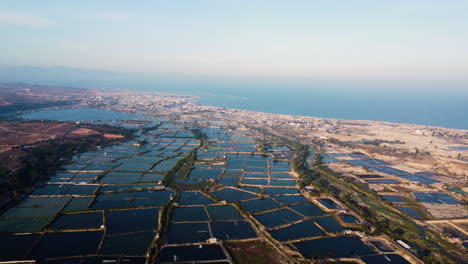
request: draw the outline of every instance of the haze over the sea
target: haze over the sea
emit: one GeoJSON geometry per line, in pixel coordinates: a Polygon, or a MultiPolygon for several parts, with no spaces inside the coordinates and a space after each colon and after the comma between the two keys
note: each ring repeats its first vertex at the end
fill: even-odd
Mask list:
{"type": "Polygon", "coordinates": [[[268,112],[336,118],[378,120],[468,129],[468,56],[468,0],[438,0],[390,1],[356,0],[338,2],[321,0],[276,1],[271,0],[227,1],[212,0],[190,1],[111,1],[95,1],[87,0],[71,2],[44,0],[40,1],[5,1],[0,4],[0,29],[4,38],[0,50],[0,81],[19,81],[80,87],[159,91],[199,95],[203,104],[268,112]]]}

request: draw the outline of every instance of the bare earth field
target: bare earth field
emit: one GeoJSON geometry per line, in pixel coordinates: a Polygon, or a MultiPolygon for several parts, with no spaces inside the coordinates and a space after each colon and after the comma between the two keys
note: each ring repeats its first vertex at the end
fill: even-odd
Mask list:
{"type": "Polygon", "coordinates": [[[97,132],[89,129],[81,128],[74,124],[64,123],[42,122],[18,122],[0,121],[0,142],[1,152],[7,151],[13,147],[32,144],[36,142],[53,139],[62,136],[73,134],[81,136],[93,134],[97,134],[97,132]]]}

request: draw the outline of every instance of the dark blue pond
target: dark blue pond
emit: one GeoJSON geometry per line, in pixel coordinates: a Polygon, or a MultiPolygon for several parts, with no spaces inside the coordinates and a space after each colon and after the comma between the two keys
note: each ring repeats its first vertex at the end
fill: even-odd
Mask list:
{"type": "Polygon", "coordinates": [[[320,236],[324,234],[312,221],[305,221],[300,223],[289,226],[275,231],[271,231],[271,235],[276,239],[280,241],[294,240],[303,238],[310,237],[320,236]]]}
{"type": "Polygon", "coordinates": [[[389,201],[393,203],[401,203],[405,201],[406,197],[393,195],[381,195],[382,198],[389,201]]]}
{"type": "Polygon", "coordinates": [[[367,256],[361,257],[362,261],[367,264],[383,264],[387,263],[396,264],[410,264],[410,262],[409,262],[401,256],[396,254],[387,254],[383,255],[379,255],[367,256]]]}
{"type": "Polygon", "coordinates": [[[213,236],[221,240],[244,239],[256,237],[257,235],[251,226],[249,222],[245,221],[234,221],[230,222],[211,222],[210,224],[213,232],[213,236]]]}
{"type": "Polygon", "coordinates": [[[211,204],[214,202],[206,196],[202,194],[199,192],[183,192],[180,194],[179,205],[202,205],[211,204]]]}
{"type": "Polygon", "coordinates": [[[175,207],[173,210],[172,217],[171,221],[178,222],[200,221],[206,221],[208,220],[208,216],[203,206],[197,206],[195,207],[175,207]]]}
{"type": "Polygon", "coordinates": [[[296,205],[289,207],[292,209],[298,212],[306,217],[314,217],[321,216],[325,214],[320,208],[315,205],[311,203],[306,203],[302,204],[296,205]]]}
{"type": "Polygon", "coordinates": [[[273,186],[286,186],[291,187],[296,185],[296,182],[293,180],[270,180],[270,185],[273,186]]]}
{"type": "Polygon", "coordinates": [[[26,235],[0,235],[0,260],[4,261],[13,260],[19,260],[24,258],[25,256],[33,246],[36,241],[40,238],[41,234],[30,234],[26,235]]]}
{"type": "Polygon", "coordinates": [[[186,246],[168,247],[166,246],[161,249],[159,256],[159,262],[173,262],[177,261],[191,263],[189,262],[204,261],[211,261],[227,259],[223,251],[219,245],[203,245],[201,246],[196,245],[192,246],[186,246]]]}
{"type": "Polygon", "coordinates": [[[337,233],[341,232],[345,230],[345,228],[340,225],[336,220],[336,219],[331,216],[326,216],[328,217],[323,217],[315,219],[316,222],[321,226],[328,232],[333,233],[337,233]]]}
{"type": "Polygon", "coordinates": [[[400,182],[396,180],[390,179],[377,179],[373,180],[367,180],[369,183],[374,184],[399,184],[400,182]]]}
{"type": "Polygon", "coordinates": [[[225,170],[224,173],[225,176],[236,177],[241,177],[243,173],[243,170],[225,170]]]}
{"type": "Polygon", "coordinates": [[[145,209],[123,210],[113,210],[108,212],[107,217],[107,235],[112,234],[119,234],[157,229],[158,227],[158,213],[159,211],[156,207],[151,209],[145,209]]]}
{"type": "Polygon", "coordinates": [[[167,234],[167,244],[193,243],[198,242],[203,242],[210,238],[210,234],[208,224],[204,223],[170,223],[167,234]]]}
{"type": "Polygon", "coordinates": [[[411,217],[417,219],[423,219],[422,215],[415,209],[407,207],[398,207],[398,209],[411,217]]]}
{"type": "Polygon", "coordinates": [[[239,180],[239,178],[233,177],[223,177],[217,182],[220,184],[222,184],[228,186],[236,186],[238,184],[239,180]]]}
{"type": "Polygon", "coordinates": [[[103,231],[92,231],[88,232],[75,232],[53,233],[45,234],[42,238],[31,251],[28,258],[33,259],[39,259],[61,257],[85,255],[89,255],[97,253],[97,250],[103,235],[103,231]]]}
{"type": "Polygon", "coordinates": [[[213,192],[213,196],[214,195],[224,200],[231,201],[240,201],[249,199],[257,197],[257,196],[250,193],[231,188],[227,188],[225,189],[213,192]]]}
{"type": "Polygon", "coordinates": [[[255,213],[255,212],[259,212],[281,207],[281,204],[280,204],[273,200],[269,198],[265,198],[263,199],[251,200],[246,202],[242,202],[241,205],[247,209],[249,211],[255,213]]]}
{"type": "Polygon", "coordinates": [[[294,246],[296,246],[302,255],[303,255],[307,258],[312,258],[318,256],[333,258],[343,258],[359,256],[368,255],[374,253],[370,248],[357,238],[353,237],[330,237],[326,238],[302,242],[294,243],[294,246]]]}
{"type": "Polygon", "coordinates": [[[289,204],[294,204],[302,202],[306,202],[308,200],[301,195],[289,195],[287,196],[274,196],[273,198],[284,204],[291,205],[289,204]]]}
{"type": "Polygon", "coordinates": [[[345,223],[352,224],[358,224],[360,223],[359,219],[354,216],[355,215],[347,214],[340,214],[339,216],[345,223]]]}
{"type": "Polygon", "coordinates": [[[230,220],[242,220],[243,218],[240,214],[236,209],[235,207],[228,205],[224,206],[208,206],[207,209],[209,213],[211,219],[215,221],[230,220]]]}
{"type": "Polygon", "coordinates": [[[299,190],[295,188],[277,188],[274,187],[270,188],[264,188],[266,194],[273,195],[290,194],[298,194],[299,192],[299,190]]]}
{"type": "Polygon", "coordinates": [[[95,229],[99,228],[103,223],[103,216],[102,212],[92,212],[90,213],[67,214],[59,216],[51,225],[49,229],[58,229],[56,230],[65,229],[95,229]]]}
{"type": "Polygon", "coordinates": [[[324,199],[318,199],[318,201],[328,209],[340,209],[341,207],[332,200],[327,198],[322,198],[324,199]]]}
{"type": "Polygon", "coordinates": [[[151,243],[155,236],[155,232],[139,232],[141,233],[125,234],[126,235],[109,236],[105,237],[100,252],[101,254],[110,255],[145,255],[151,243]]]}
{"type": "Polygon", "coordinates": [[[278,226],[286,224],[300,220],[303,217],[290,210],[286,209],[282,209],[282,210],[272,212],[259,215],[258,215],[254,217],[258,220],[268,228],[272,228],[278,226]]]}

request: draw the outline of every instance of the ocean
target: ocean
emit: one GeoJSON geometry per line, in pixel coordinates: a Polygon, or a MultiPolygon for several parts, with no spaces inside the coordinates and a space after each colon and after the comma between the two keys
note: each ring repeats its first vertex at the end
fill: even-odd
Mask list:
{"type": "Polygon", "coordinates": [[[303,89],[286,87],[282,89],[248,89],[220,90],[215,92],[195,92],[189,93],[200,97],[198,103],[205,105],[273,113],[343,119],[385,121],[399,123],[404,123],[462,129],[468,129],[468,91],[460,90],[456,91],[438,90],[394,90],[388,89],[380,90],[358,89],[303,89]]]}
{"type": "Polygon", "coordinates": [[[468,129],[468,81],[403,81],[321,80],[316,80],[293,78],[249,78],[191,77],[127,74],[93,71],[83,72],[65,68],[42,69],[43,68],[21,68],[12,72],[0,73],[0,80],[9,81],[18,81],[74,87],[108,89],[151,91],[195,95],[200,97],[199,104],[273,113],[344,119],[384,121],[463,129],[468,129]]]}

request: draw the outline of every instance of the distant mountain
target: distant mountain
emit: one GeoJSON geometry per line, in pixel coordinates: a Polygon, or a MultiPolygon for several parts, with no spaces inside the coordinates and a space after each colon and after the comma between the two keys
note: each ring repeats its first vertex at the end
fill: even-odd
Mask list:
{"type": "Polygon", "coordinates": [[[24,66],[16,66],[14,67],[0,67],[0,82],[22,82],[39,84],[71,87],[105,89],[142,90],[150,91],[174,93],[192,94],[202,92],[217,92],[222,85],[218,78],[208,78],[208,79],[190,76],[179,76],[167,74],[147,73],[135,73],[111,71],[97,70],[90,70],[60,66],[48,67],[24,66]]]}
{"type": "Polygon", "coordinates": [[[7,82],[18,82],[39,83],[43,84],[67,86],[82,87],[110,88],[122,81],[127,82],[137,77],[130,74],[108,71],[89,70],[55,66],[57,67],[46,67],[24,66],[16,66],[14,67],[10,67],[0,68],[0,81],[7,82]]]}

